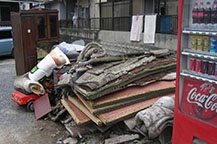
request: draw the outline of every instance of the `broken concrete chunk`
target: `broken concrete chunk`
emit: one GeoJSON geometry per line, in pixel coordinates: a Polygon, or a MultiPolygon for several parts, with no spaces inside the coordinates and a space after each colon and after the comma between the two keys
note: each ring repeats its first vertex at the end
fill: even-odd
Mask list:
{"type": "Polygon", "coordinates": [[[52,138],[56,137],[56,134],[51,134],[51,137],[54,137],[52,138]]]}
{"type": "Polygon", "coordinates": [[[153,54],[157,57],[160,57],[169,55],[170,53],[168,49],[161,49],[157,50],[153,50],[149,52],[153,54]]]}
{"type": "Polygon", "coordinates": [[[137,134],[133,134],[135,135],[123,135],[111,138],[105,140],[105,144],[120,144],[126,142],[132,141],[136,139],[139,139],[139,135],[137,134]]]}
{"type": "Polygon", "coordinates": [[[58,86],[64,85],[68,85],[72,82],[73,78],[71,74],[65,73],[60,77],[59,83],[58,81],[58,86]]]}
{"type": "Polygon", "coordinates": [[[75,138],[69,137],[70,138],[66,138],[63,142],[65,144],[77,144],[78,142],[79,141],[75,138]]]}
{"type": "Polygon", "coordinates": [[[132,130],[136,125],[136,121],[134,116],[133,118],[132,118],[125,120],[124,121],[124,122],[129,129],[130,130],[132,130]]]}
{"type": "Polygon", "coordinates": [[[176,72],[171,72],[173,73],[170,73],[161,78],[161,80],[175,80],[176,78],[176,72]]]}
{"type": "Polygon", "coordinates": [[[62,125],[63,124],[66,124],[71,122],[72,120],[73,122],[73,118],[69,115],[65,118],[67,119],[61,120],[62,125]]]}
{"type": "Polygon", "coordinates": [[[45,128],[42,127],[38,129],[40,130],[41,131],[45,128]]]}

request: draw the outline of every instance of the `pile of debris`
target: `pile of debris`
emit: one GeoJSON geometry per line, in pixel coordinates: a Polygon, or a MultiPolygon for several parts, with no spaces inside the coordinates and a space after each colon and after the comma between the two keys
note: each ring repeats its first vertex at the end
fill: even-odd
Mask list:
{"type": "Polygon", "coordinates": [[[71,66],[68,71],[61,76],[55,88],[63,90],[66,89],[67,93],[65,93],[61,102],[73,119],[76,125],[82,126],[90,123],[94,123],[95,127],[99,130],[103,132],[113,125],[136,115],[140,111],[149,107],[157,101],[160,97],[167,96],[173,97],[175,90],[175,74],[176,62],[170,57],[170,53],[166,50],[158,50],[140,53],[132,53],[127,55],[115,56],[107,56],[102,46],[95,43],[89,43],[79,56],[76,63],[71,66]]]}
{"type": "MultiPolygon", "coordinates": [[[[49,97],[52,106],[45,109],[47,110],[43,112],[42,111],[38,112],[37,108],[44,103],[38,100],[34,103],[35,111],[37,119],[38,119],[48,113],[50,118],[55,121],[59,120],[64,124],[66,128],[73,137],[80,136],[80,141],[84,141],[82,139],[81,131],[93,133],[97,130],[104,133],[103,138],[106,144],[117,142],[121,143],[126,142],[126,136],[128,141],[136,139],[139,139],[139,135],[128,135],[131,134],[122,131],[124,135],[115,139],[109,138],[112,136],[105,134],[108,129],[113,129],[113,127],[118,125],[129,118],[133,118],[139,112],[151,106],[163,96],[174,97],[175,87],[175,79],[176,61],[171,58],[169,51],[164,49],[128,54],[117,56],[108,56],[102,46],[93,42],[86,45],[79,55],[76,62],[71,62],[71,63],[53,71],[53,92],[49,97]]],[[[168,120],[172,119],[170,111],[169,116],[166,114],[159,118],[167,117],[160,122],[164,124],[160,131],[161,133],[168,120]]],[[[137,131],[144,136],[147,136],[146,132],[137,129],[137,131]]],[[[134,122],[139,120],[145,112],[139,116],[136,116],[136,120],[134,122]]],[[[135,129],[135,124],[133,128],[128,125],[128,129],[135,129]]],[[[160,134],[159,131],[157,136],[160,134]]]]}

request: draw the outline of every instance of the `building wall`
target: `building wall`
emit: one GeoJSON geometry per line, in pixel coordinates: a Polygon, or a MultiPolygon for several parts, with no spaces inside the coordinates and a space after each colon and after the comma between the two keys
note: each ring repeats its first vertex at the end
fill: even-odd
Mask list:
{"type": "Polygon", "coordinates": [[[57,6],[59,8],[58,12],[59,10],[59,20],[66,20],[66,9],[64,4],[62,3],[58,3],[57,6]]]}
{"type": "MultiPolygon", "coordinates": [[[[130,41],[130,32],[128,31],[121,31],[91,30],[73,30],[65,28],[61,28],[60,31],[60,41],[73,42],[74,40],[83,39],[87,43],[92,41],[96,41],[100,43],[106,48],[107,52],[111,54],[115,54],[126,53],[136,51],[153,48],[153,47],[164,48],[165,48],[176,51],[177,47],[177,35],[166,34],[162,34],[158,33],[156,34],[155,43],[156,44],[150,45],[144,44],[143,41],[138,42],[134,42],[130,41]]],[[[151,0],[133,0],[133,15],[149,13],[153,13],[153,1],[151,0]]],[[[97,18],[100,16],[99,11],[99,7],[98,0],[89,0],[91,1],[84,0],[80,0],[80,6],[84,7],[88,7],[89,5],[90,11],[90,18],[97,18]]],[[[108,10],[105,10],[104,15],[101,16],[108,16],[108,10]]],[[[169,0],[173,3],[175,1],[173,0],[169,0]]],[[[170,14],[171,13],[175,10],[171,10],[170,14]]],[[[143,38],[143,33],[142,35],[142,40],[143,38]]]]}
{"type": "Polygon", "coordinates": [[[60,42],[64,41],[70,43],[71,43],[76,40],[82,39],[87,43],[91,42],[92,41],[98,41],[98,30],[86,30],[76,29],[78,30],[65,28],[60,28],[60,33],[59,31],[60,37],[60,42]]]}
{"type": "MultiPolygon", "coordinates": [[[[83,5],[81,6],[86,8],[89,7],[89,3],[90,4],[88,0],[79,0],[79,5],[83,5]]],[[[94,0],[90,0],[92,1],[94,0]]]]}
{"type": "Polygon", "coordinates": [[[100,15],[99,10],[99,5],[98,0],[91,0],[90,3],[90,18],[99,18],[100,15]]]}
{"type": "Polygon", "coordinates": [[[144,13],[148,14],[153,13],[154,13],[154,1],[152,0],[144,0],[144,13]]]}
{"type": "MultiPolygon", "coordinates": [[[[49,3],[45,5],[45,8],[52,9],[57,9],[59,11],[58,16],[59,20],[66,20],[66,8],[64,3],[62,2],[55,1],[50,3],[49,3]]],[[[74,7],[75,3],[74,1],[69,1],[68,6],[69,4],[68,9],[68,20],[71,20],[73,15],[75,6],[74,7]]]]}
{"type": "Polygon", "coordinates": [[[133,0],[133,15],[143,15],[144,13],[144,0],[133,0]]]}
{"type": "Polygon", "coordinates": [[[99,25],[99,19],[98,19],[100,16],[99,8],[100,10],[98,0],[91,0],[90,3],[90,12],[91,24],[91,28],[94,29],[99,28],[100,23],[99,25]]]}
{"type": "MultiPolygon", "coordinates": [[[[163,34],[157,33],[155,39],[155,44],[151,45],[144,44],[142,40],[140,42],[134,42],[130,41],[130,32],[111,31],[99,31],[98,37],[98,41],[106,46],[108,51],[110,52],[112,51],[118,53],[123,53],[128,52],[141,50],[145,49],[149,49],[151,47],[165,48],[171,50],[176,51],[177,49],[177,35],[165,34],[163,34]]],[[[142,35],[142,39],[143,39],[143,33],[142,35]]]]}
{"type": "Polygon", "coordinates": [[[177,35],[163,34],[156,33],[156,39],[155,44],[151,45],[144,44],[142,41],[138,42],[134,42],[130,41],[130,32],[110,31],[106,31],[100,30],[102,31],[94,30],[74,30],[65,28],[61,28],[60,31],[60,42],[64,41],[70,43],[76,40],[82,39],[87,43],[94,41],[101,43],[106,50],[108,54],[110,54],[114,55],[127,53],[140,51],[153,49],[153,48],[157,47],[158,48],[165,48],[174,51],[178,50],[177,49],[177,35]]]}
{"type": "Polygon", "coordinates": [[[8,9],[8,11],[4,11],[4,13],[1,13],[1,10],[0,13],[0,26],[6,26],[11,25],[10,18],[10,12],[18,12],[19,10],[19,3],[17,2],[0,2],[0,7],[5,8],[3,7],[7,7],[8,9]],[[3,21],[3,15],[4,17],[5,18],[6,18],[6,20],[4,19],[3,21]]]}
{"type": "Polygon", "coordinates": [[[166,7],[166,14],[169,15],[178,15],[178,0],[167,0],[166,7]]]}

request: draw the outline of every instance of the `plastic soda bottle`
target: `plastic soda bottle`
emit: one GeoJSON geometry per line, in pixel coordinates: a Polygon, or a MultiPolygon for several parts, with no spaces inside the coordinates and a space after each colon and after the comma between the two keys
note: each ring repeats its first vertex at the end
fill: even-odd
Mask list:
{"type": "Polygon", "coordinates": [[[198,4],[196,1],[194,4],[194,7],[192,11],[192,23],[195,27],[198,23],[198,15],[199,11],[198,8],[198,4]]]}
{"type": "Polygon", "coordinates": [[[210,2],[207,2],[206,4],[206,8],[204,14],[204,21],[205,25],[211,24],[211,11],[212,13],[210,2]]]}
{"type": "Polygon", "coordinates": [[[200,6],[198,12],[199,10],[198,15],[198,22],[202,28],[204,25],[204,17],[205,13],[204,4],[203,2],[200,2],[200,6]]]}

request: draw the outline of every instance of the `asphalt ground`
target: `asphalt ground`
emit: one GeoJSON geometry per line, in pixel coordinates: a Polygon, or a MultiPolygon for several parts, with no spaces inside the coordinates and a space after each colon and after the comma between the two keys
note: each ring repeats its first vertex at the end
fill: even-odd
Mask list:
{"type": "Polygon", "coordinates": [[[35,117],[34,112],[28,112],[25,107],[22,107],[18,105],[11,100],[11,94],[14,90],[13,83],[16,76],[15,67],[15,62],[13,58],[7,57],[0,57],[0,144],[51,144],[56,143],[58,138],[62,137],[63,133],[65,132],[62,125],[53,122],[49,120],[41,119],[43,120],[36,120],[35,117]]]}

